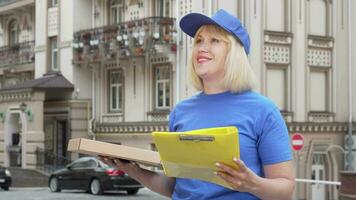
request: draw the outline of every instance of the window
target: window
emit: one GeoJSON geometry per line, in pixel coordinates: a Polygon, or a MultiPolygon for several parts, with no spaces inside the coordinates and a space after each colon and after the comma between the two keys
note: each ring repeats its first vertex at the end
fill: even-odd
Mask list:
{"type": "Polygon", "coordinates": [[[168,109],[170,104],[170,70],[169,66],[161,66],[155,68],[155,93],[156,91],[155,98],[155,105],[156,109],[168,109]]]}
{"type": "Polygon", "coordinates": [[[19,43],[19,28],[18,24],[16,20],[12,20],[9,24],[9,46],[14,45],[18,43],[19,43]]]}
{"type": "Polygon", "coordinates": [[[49,9],[51,7],[56,7],[58,4],[58,0],[48,0],[48,5],[49,9]]]}
{"type": "Polygon", "coordinates": [[[155,7],[156,11],[154,12],[156,12],[156,16],[165,17],[170,17],[170,1],[168,0],[157,0],[155,1],[156,5],[155,7]]]}
{"type": "Polygon", "coordinates": [[[112,0],[111,5],[111,20],[112,24],[116,24],[120,23],[124,21],[124,8],[125,4],[124,0],[112,0]]]}
{"type": "Polygon", "coordinates": [[[86,162],[88,161],[79,161],[77,162],[76,162],[71,165],[71,169],[79,169],[87,167],[86,166],[86,162]]]}
{"type": "Polygon", "coordinates": [[[123,77],[122,70],[117,70],[119,71],[114,71],[110,72],[110,111],[113,112],[118,112],[122,111],[123,97],[123,77]]]}
{"type": "Polygon", "coordinates": [[[312,35],[327,36],[328,34],[328,29],[330,17],[330,13],[331,14],[328,10],[328,5],[326,1],[324,0],[310,0],[312,1],[308,1],[309,5],[309,9],[308,16],[309,14],[308,22],[307,22],[309,26],[309,34],[312,35]]]}
{"type": "Polygon", "coordinates": [[[265,9],[266,13],[265,18],[265,29],[273,31],[277,31],[282,32],[289,31],[288,27],[289,19],[289,12],[288,8],[289,2],[285,0],[265,0],[265,9]]]}
{"type": "Polygon", "coordinates": [[[87,160],[89,161],[85,163],[85,167],[88,168],[96,168],[98,164],[97,163],[95,160],[87,160]]]}
{"type": "Polygon", "coordinates": [[[58,54],[57,41],[57,37],[53,37],[51,38],[50,39],[50,50],[51,48],[50,56],[51,70],[56,71],[58,70],[58,54]]]}
{"type": "Polygon", "coordinates": [[[266,92],[267,96],[273,100],[276,103],[280,110],[284,111],[288,111],[288,88],[288,66],[267,66],[266,79],[267,84],[266,85],[266,92]]]}

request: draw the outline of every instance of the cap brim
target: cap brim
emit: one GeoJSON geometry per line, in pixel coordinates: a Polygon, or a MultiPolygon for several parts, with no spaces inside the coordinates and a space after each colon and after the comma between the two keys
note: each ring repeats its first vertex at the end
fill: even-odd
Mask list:
{"type": "Polygon", "coordinates": [[[210,18],[202,14],[198,13],[191,13],[186,15],[181,19],[179,24],[183,32],[192,37],[194,37],[196,33],[201,26],[211,24],[220,26],[220,25],[210,18]]]}

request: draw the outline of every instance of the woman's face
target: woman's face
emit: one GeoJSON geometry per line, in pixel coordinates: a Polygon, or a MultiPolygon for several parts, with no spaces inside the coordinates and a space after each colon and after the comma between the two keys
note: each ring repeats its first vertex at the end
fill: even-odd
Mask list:
{"type": "Polygon", "coordinates": [[[211,82],[219,83],[223,80],[225,72],[225,63],[226,55],[228,52],[228,43],[224,41],[219,37],[211,33],[207,29],[203,29],[195,38],[195,43],[193,49],[193,57],[194,68],[196,73],[203,81],[203,83],[211,82]]]}

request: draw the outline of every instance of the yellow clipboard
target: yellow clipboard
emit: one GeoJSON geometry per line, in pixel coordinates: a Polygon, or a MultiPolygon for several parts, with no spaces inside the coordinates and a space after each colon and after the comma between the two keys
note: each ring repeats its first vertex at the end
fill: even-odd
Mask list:
{"type": "Polygon", "coordinates": [[[233,157],[240,158],[238,132],[237,127],[223,127],[202,129],[184,132],[153,132],[152,136],[160,155],[162,165],[165,174],[170,177],[193,178],[215,183],[228,188],[231,188],[226,182],[213,173],[218,170],[214,163],[221,162],[229,165],[233,167],[237,165],[233,161],[233,157]]]}

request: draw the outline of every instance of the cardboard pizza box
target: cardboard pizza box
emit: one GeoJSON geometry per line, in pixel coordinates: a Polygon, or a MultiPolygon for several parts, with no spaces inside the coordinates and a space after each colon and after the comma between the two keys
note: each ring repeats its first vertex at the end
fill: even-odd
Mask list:
{"type": "Polygon", "coordinates": [[[159,153],[154,151],[143,149],[121,145],[87,139],[81,138],[76,138],[74,139],[70,139],[67,150],[71,152],[75,152],[85,154],[96,156],[100,155],[103,156],[107,156],[127,160],[136,162],[141,164],[160,167],[161,166],[159,153]]]}

